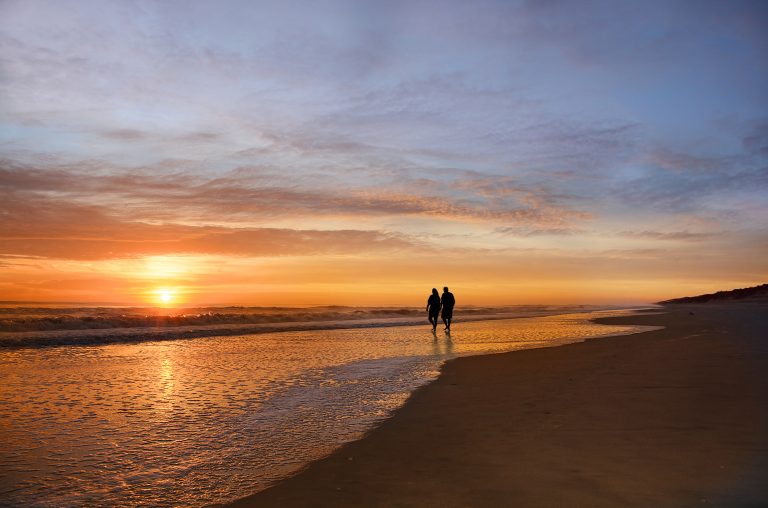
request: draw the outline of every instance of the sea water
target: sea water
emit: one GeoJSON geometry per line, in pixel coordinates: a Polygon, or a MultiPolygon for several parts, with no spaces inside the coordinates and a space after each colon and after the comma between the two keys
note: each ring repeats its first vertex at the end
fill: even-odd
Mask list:
{"type": "Polygon", "coordinates": [[[262,489],[359,436],[404,403],[413,390],[437,377],[441,364],[452,357],[558,345],[606,335],[636,333],[652,327],[599,325],[589,321],[593,317],[625,314],[629,311],[605,311],[540,317],[454,323],[452,334],[432,333],[429,325],[283,332],[103,345],[71,345],[52,347],[0,348],[0,504],[15,506],[200,506],[236,499],[262,489]]]}

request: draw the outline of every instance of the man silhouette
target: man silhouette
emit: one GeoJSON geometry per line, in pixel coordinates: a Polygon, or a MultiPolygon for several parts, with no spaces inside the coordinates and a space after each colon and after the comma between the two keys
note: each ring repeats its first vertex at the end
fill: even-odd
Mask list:
{"type": "Polygon", "coordinates": [[[454,295],[450,292],[448,287],[443,287],[443,293],[441,298],[442,310],[442,319],[445,325],[445,331],[450,332],[450,324],[451,324],[453,308],[455,304],[455,300],[454,295]]]}
{"type": "Polygon", "coordinates": [[[430,323],[433,327],[433,332],[435,331],[437,326],[439,313],[440,313],[441,303],[440,297],[436,288],[432,288],[432,294],[429,296],[426,309],[428,313],[428,318],[430,323]]]}

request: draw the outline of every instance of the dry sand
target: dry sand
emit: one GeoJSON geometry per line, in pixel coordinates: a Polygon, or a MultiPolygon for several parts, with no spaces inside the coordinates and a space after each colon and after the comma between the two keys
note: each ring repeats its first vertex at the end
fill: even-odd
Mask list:
{"type": "Polygon", "coordinates": [[[448,362],[437,381],[417,391],[393,417],[358,441],[349,444],[295,476],[232,505],[236,507],[460,507],[597,507],[768,506],[768,306],[747,304],[668,305],[668,314],[607,319],[612,323],[663,325],[667,329],[635,335],[605,338],[559,347],[463,358],[448,362]]]}

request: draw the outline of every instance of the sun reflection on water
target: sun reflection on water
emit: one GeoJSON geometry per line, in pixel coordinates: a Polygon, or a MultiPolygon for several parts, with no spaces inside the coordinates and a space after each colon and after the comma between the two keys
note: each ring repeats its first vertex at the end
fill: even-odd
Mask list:
{"type": "Polygon", "coordinates": [[[639,331],[638,327],[596,325],[587,320],[595,315],[570,315],[455,324],[452,335],[430,332],[428,325],[371,329],[326,330],[98,346],[47,348],[0,352],[0,386],[6,387],[0,407],[0,426],[4,429],[0,446],[0,488],[10,496],[6,501],[15,505],[205,505],[240,496],[288,474],[344,442],[356,438],[405,401],[412,390],[435,377],[442,362],[454,356],[529,348],[578,341],[585,337],[639,331]]]}

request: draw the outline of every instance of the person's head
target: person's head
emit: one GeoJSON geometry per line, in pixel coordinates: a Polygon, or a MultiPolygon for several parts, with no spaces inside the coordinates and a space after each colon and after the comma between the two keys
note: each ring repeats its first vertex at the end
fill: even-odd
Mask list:
{"type": "Polygon", "coordinates": [[[448,287],[445,287],[444,286],[443,291],[447,293],[449,290],[449,288],[448,287]]]}
{"type": "Polygon", "coordinates": [[[438,292],[436,288],[432,288],[432,294],[437,295],[438,295],[438,292]]]}

